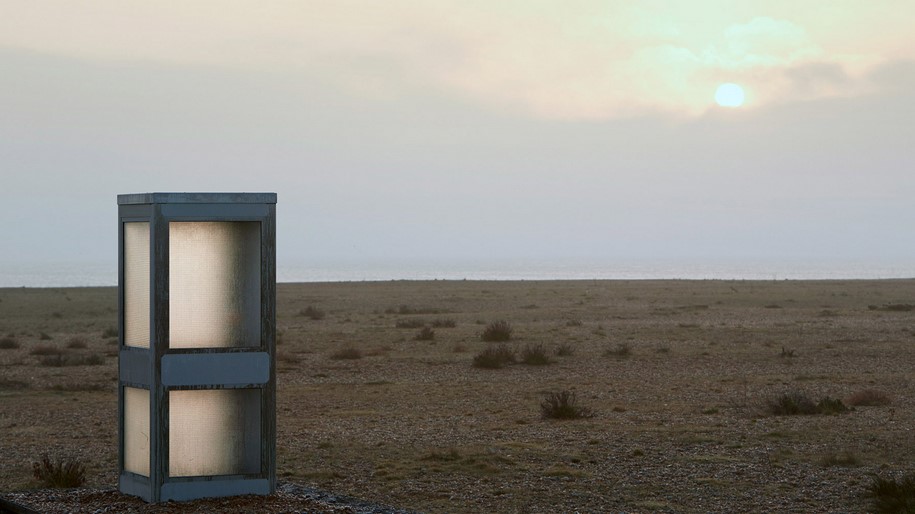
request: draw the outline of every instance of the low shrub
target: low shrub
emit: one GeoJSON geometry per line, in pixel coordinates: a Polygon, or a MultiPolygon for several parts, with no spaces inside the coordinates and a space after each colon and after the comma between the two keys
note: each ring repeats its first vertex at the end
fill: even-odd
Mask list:
{"type": "Polygon", "coordinates": [[[555,351],[556,356],[570,356],[574,354],[574,348],[571,344],[567,343],[563,343],[558,345],[555,351]]]}
{"type": "Polygon", "coordinates": [[[39,339],[43,341],[46,340],[51,340],[52,338],[50,335],[44,332],[41,332],[39,336],[39,339]]]}
{"type": "Polygon", "coordinates": [[[849,408],[839,399],[835,399],[827,396],[818,402],[816,408],[816,413],[827,415],[840,414],[849,411],[849,408]]]}
{"type": "Polygon", "coordinates": [[[790,391],[781,394],[767,402],[766,406],[766,410],[769,414],[776,415],[809,415],[816,414],[816,404],[806,395],[798,391],[790,391]]]}
{"type": "Polygon", "coordinates": [[[21,347],[20,343],[15,339],[11,337],[4,337],[0,339],[0,349],[17,349],[21,347]]]}
{"type": "Polygon", "coordinates": [[[47,367],[89,366],[100,365],[104,364],[104,357],[97,354],[93,354],[82,356],[62,354],[57,354],[42,356],[39,361],[39,365],[47,367]]]}
{"type": "Polygon", "coordinates": [[[855,467],[861,464],[860,460],[857,456],[850,452],[845,452],[837,453],[833,452],[824,455],[820,462],[821,465],[825,467],[855,467]]]}
{"type": "Polygon", "coordinates": [[[515,352],[505,344],[493,345],[489,346],[473,358],[473,366],[478,368],[495,369],[501,368],[508,364],[515,362],[515,352]]]}
{"type": "Polygon", "coordinates": [[[325,318],[326,314],[325,312],[313,306],[310,305],[300,310],[299,315],[307,318],[313,320],[321,320],[325,318]]]}
{"type": "Polygon", "coordinates": [[[418,319],[399,319],[395,321],[395,328],[408,329],[414,329],[423,327],[426,323],[422,320],[418,319]]]}
{"type": "Polygon", "coordinates": [[[872,305],[868,305],[868,309],[873,310],[885,311],[894,312],[909,312],[915,309],[915,305],[901,303],[897,304],[886,304],[882,306],[872,305]]]}
{"type": "Polygon", "coordinates": [[[436,308],[426,307],[415,308],[407,305],[401,305],[397,307],[385,309],[385,314],[399,314],[403,315],[426,314],[437,314],[444,313],[444,311],[436,308]]]}
{"type": "Polygon", "coordinates": [[[47,389],[54,391],[65,392],[80,392],[103,391],[111,390],[113,386],[107,383],[101,382],[70,382],[66,383],[59,383],[48,386],[47,389]]]}
{"type": "Polygon", "coordinates": [[[449,318],[440,318],[432,321],[431,325],[435,328],[452,328],[456,327],[456,320],[449,318]]]}
{"type": "Polygon", "coordinates": [[[88,348],[88,342],[84,338],[80,337],[73,337],[68,340],[66,344],[66,348],[71,349],[84,349],[88,348]]]}
{"type": "Polygon", "coordinates": [[[805,394],[798,391],[790,391],[781,394],[770,400],[766,404],[764,410],[769,414],[778,416],[791,415],[811,415],[820,414],[827,415],[844,413],[850,409],[840,400],[829,397],[825,397],[816,403],[805,394]]]}
{"type": "Polygon", "coordinates": [[[882,406],[889,405],[892,401],[889,395],[885,392],[873,389],[866,389],[855,393],[854,393],[844,400],[846,404],[852,406],[882,406]]]}
{"type": "Polygon", "coordinates": [[[118,337],[119,333],[117,327],[110,327],[105,329],[102,333],[102,337],[106,339],[110,338],[114,338],[118,337]]]}
{"type": "Polygon", "coordinates": [[[0,378],[0,391],[7,390],[15,390],[28,389],[30,385],[26,382],[18,380],[12,380],[0,378]]]}
{"type": "Polygon", "coordinates": [[[538,344],[534,345],[528,344],[521,350],[521,363],[529,365],[547,365],[552,362],[548,356],[547,352],[542,344],[538,344]]]}
{"type": "Polygon", "coordinates": [[[86,469],[84,465],[77,459],[72,459],[51,461],[50,457],[44,455],[39,462],[33,462],[33,476],[45,486],[52,488],[69,488],[78,487],[84,484],[86,469]]]}
{"type": "Polygon", "coordinates": [[[277,352],[276,357],[276,361],[291,364],[297,364],[301,362],[301,358],[297,355],[292,353],[284,352],[277,352]]]}
{"type": "Polygon", "coordinates": [[[882,514],[899,513],[915,513],[915,474],[909,474],[899,479],[892,478],[886,479],[878,476],[874,477],[868,492],[873,501],[873,512],[882,514]]]}
{"type": "Polygon", "coordinates": [[[433,329],[427,326],[422,328],[414,337],[414,340],[423,341],[429,341],[434,340],[435,333],[433,329]]]}
{"type": "Polygon", "coordinates": [[[623,342],[625,343],[620,343],[614,348],[607,349],[603,354],[608,357],[621,358],[627,358],[632,355],[632,350],[630,344],[623,342]]]}
{"type": "Polygon", "coordinates": [[[32,349],[29,353],[36,356],[47,356],[60,355],[64,352],[60,348],[50,345],[38,345],[32,349]]]}
{"type": "Polygon", "coordinates": [[[783,346],[779,355],[780,358],[792,358],[796,356],[796,355],[795,351],[791,349],[787,349],[783,346]]]}
{"type": "Polygon", "coordinates": [[[346,346],[336,351],[330,355],[330,358],[336,360],[354,360],[362,358],[363,354],[359,349],[352,346],[346,346]]]}
{"type": "Polygon", "coordinates": [[[481,340],[488,342],[505,342],[510,340],[512,336],[513,328],[507,321],[500,320],[489,323],[481,334],[481,340]]]}
{"type": "Polygon", "coordinates": [[[553,392],[547,393],[540,405],[542,417],[546,419],[573,419],[590,418],[594,416],[593,411],[589,408],[578,405],[575,391],[564,390],[559,392],[553,392]]]}

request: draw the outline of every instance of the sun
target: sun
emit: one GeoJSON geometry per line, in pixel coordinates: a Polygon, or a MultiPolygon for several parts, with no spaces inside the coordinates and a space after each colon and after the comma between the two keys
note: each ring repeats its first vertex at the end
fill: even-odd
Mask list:
{"type": "Polygon", "coordinates": [[[715,100],[720,106],[733,108],[743,105],[745,98],[744,92],[741,86],[733,83],[722,83],[717,89],[715,93],[715,100]]]}

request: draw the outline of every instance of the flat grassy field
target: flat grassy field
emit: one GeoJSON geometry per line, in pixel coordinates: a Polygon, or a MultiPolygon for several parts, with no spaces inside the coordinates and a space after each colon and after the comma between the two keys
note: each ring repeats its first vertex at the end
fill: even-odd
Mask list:
{"type": "MultiPolygon", "coordinates": [[[[864,495],[875,476],[899,477],[915,468],[915,280],[883,281],[590,281],[498,282],[455,281],[286,284],[278,285],[278,479],[404,508],[435,512],[560,512],[583,511],[770,512],[865,511],[871,507],[864,495]],[[492,344],[480,340],[488,324],[501,319],[512,325],[509,347],[520,361],[497,369],[473,367],[474,358],[492,344]],[[568,420],[543,419],[540,405],[546,394],[569,390],[594,417],[568,420]],[[859,406],[839,414],[775,415],[772,408],[805,397],[815,404],[828,397],[859,406]],[[551,363],[537,366],[520,362],[525,349],[536,355],[539,345],[551,363]],[[423,326],[432,329],[431,340],[417,339],[423,326]]],[[[0,289],[0,492],[34,487],[30,464],[44,453],[83,460],[88,466],[88,486],[116,487],[117,300],[115,288],[49,289],[0,289]]]]}

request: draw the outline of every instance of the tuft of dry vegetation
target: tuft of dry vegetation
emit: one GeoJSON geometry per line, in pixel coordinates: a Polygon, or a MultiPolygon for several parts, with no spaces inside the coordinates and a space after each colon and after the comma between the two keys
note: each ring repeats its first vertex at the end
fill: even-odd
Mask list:
{"type": "Polygon", "coordinates": [[[899,514],[915,512],[915,473],[910,473],[898,479],[894,478],[885,478],[878,476],[874,477],[868,492],[873,501],[873,512],[880,514],[899,514]]]}
{"type": "Polygon", "coordinates": [[[609,348],[604,352],[604,356],[609,357],[620,359],[629,358],[632,354],[632,350],[631,346],[627,343],[623,342],[624,343],[618,343],[614,348],[609,348]]]}
{"type": "Polygon", "coordinates": [[[449,318],[439,318],[432,321],[431,326],[435,328],[456,328],[456,320],[449,318]]]}
{"type": "Polygon", "coordinates": [[[552,363],[552,361],[549,357],[546,350],[542,344],[528,344],[521,350],[521,363],[528,365],[547,365],[552,363]]]}
{"type": "Polygon", "coordinates": [[[891,397],[886,393],[882,391],[874,389],[865,389],[852,394],[845,399],[845,404],[852,406],[882,406],[889,405],[892,401],[891,397]]]}
{"type": "Polygon", "coordinates": [[[323,320],[326,316],[326,312],[310,305],[300,310],[299,315],[307,318],[311,320],[323,320]]]}
{"type": "Polygon", "coordinates": [[[334,352],[330,356],[330,358],[336,360],[352,360],[361,359],[363,355],[362,351],[357,348],[353,346],[346,346],[334,352]]]}
{"type": "Polygon", "coordinates": [[[59,355],[63,354],[63,350],[55,346],[51,345],[38,345],[30,351],[30,355],[39,356],[52,356],[59,355]]]}
{"type": "Polygon", "coordinates": [[[811,398],[804,393],[799,391],[789,391],[779,395],[767,401],[764,410],[767,414],[778,416],[805,415],[813,415],[817,414],[828,415],[844,413],[849,410],[841,400],[832,398],[827,396],[823,398],[818,402],[814,402],[811,398]]]}
{"type": "Polygon", "coordinates": [[[416,308],[406,305],[401,305],[395,308],[389,308],[385,310],[386,314],[415,315],[442,314],[446,312],[441,309],[429,307],[424,307],[416,308]]]}
{"type": "Polygon", "coordinates": [[[572,356],[574,353],[574,348],[571,344],[567,343],[560,343],[556,348],[555,352],[556,356],[562,357],[567,356],[572,356]]]}
{"type": "Polygon", "coordinates": [[[81,356],[75,355],[62,354],[55,354],[43,356],[39,359],[39,366],[52,367],[83,366],[95,366],[104,364],[105,360],[103,356],[96,354],[92,354],[81,356]]]}
{"type": "Polygon", "coordinates": [[[0,349],[17,349],[21,347],[20,343],[16,339],[12,337],[4,337],[0,339],[0,349]]]}
{"type": "Polygon", "coordinates": [[[856,467],[861,465],[861,461],[854,453],[847,451],[842,452],[831,452],[824,455],[820,462],[821,465],[825,467],[856,467]]]}
{"type": "Polygon", "coordinates": [[[423,327],[426,323],[420,319],[399,319],[395,321],[395,328],[406,329],[414,329],[423,327]]]}
{"type": "Polygon", "coordinates": [[[51,488],[72,488],[82,486],[85,481],[86,467],[77,459],[59,459],[52,461],[48,455],[43,455],[39,462],[33,462],[33,475],[35,479],[42,483],[43,486],[51,488]]]}
{"type": "Polygon", "coordinates": [[[88,343],[86,339],[82,337],[76,336],[69,339],[66,344],[66,348],[71,349],[88,349],[88,343]]]}
{"type": "Polygon", "coordinates": [[[489,323],[481,334],[481,339],[486,342],[506,342],[512,339],[513,327],[506,321],[500,320],[489,323]]]}
{"type": "Polygon", "coordinates": [[[13,380],[2,378],[0,378],[0,391],[9,390],[19,390],[28,389],[29,385],[27,382],[19,380],[13,380]]]}
{"type": "Polygon", "coordinates": [[[551,419],[568,420],[575,419],[590,418],[594,416],[594,412],[589,408],[579,405],[577,400],[577,396],[574,391],[564,390],[557,392],[550,392],[546,394],[540,405],[541,416],[546,419],[551,419]]]}
{"type": "Polygon", "coordinates": [[[514,350],[507,345],[501,344],[488,346],[473,358],[473,367],[489,369],[499,369],[510,363],[514,363],[516,359],[514,350]]]}
{"type": "Polygon", "coordinates": [[[107,327],[102,333],[102,337],[105,339],[116,338],[119,336],[119,332],[117,328],[118,327],[107,327]]]}
{"type": "Polygon", "coordinates": [[[435,332],[431,327],[425,326],[414,335],[414,340],[421,341],[430,341],[434,340],[435,332]]]}

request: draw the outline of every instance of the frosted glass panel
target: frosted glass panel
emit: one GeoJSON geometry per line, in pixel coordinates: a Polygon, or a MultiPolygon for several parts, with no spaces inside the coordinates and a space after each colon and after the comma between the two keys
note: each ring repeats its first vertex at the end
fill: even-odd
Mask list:
{"type": "Polygon", "coordinates": [[[125,387],[124,392],[124,470],[149,477],[150,455],[149,435],[150,431],[150,392],[144,389],[125,387]]]}
{"type": "Polygon", "coordinates": [[[123,224],[124,264],[124,343],[128,346],[149,348],[150,318],[150,224],[146,222],[131,222],[123,224]]]}
{"type": "Polygon", "coordinates": [[[169,284],[170,348],[191,348],[260,346],[260,222],[171,222],[169,226],[169,284]]]}
{"type": "Polygon", "coordinates": [[[225,389],[221,390],[169,390],[169,477],[260,473],[260,389],[225,389]]]}

